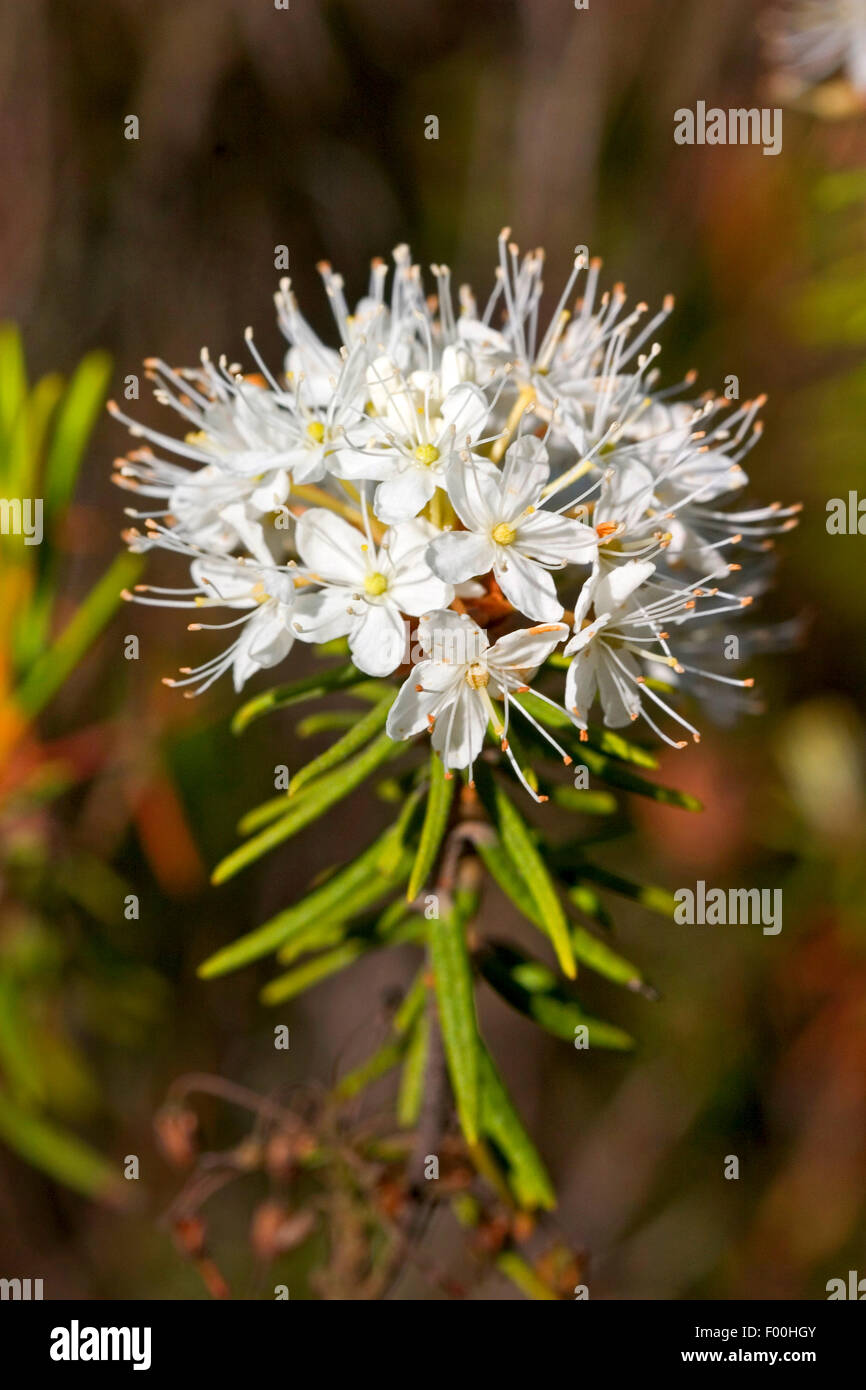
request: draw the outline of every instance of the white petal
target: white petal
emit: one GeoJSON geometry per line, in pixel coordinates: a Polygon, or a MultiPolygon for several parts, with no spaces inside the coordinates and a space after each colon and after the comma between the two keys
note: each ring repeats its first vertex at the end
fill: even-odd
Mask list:
{"type": "Polygon", "coordinates": [[[429,725],[428,718],[443,701],[447,703],[447,693],[452,687],[456,696],[460,683],[464,683],[462,673],[445,667],[441,663],[430,661],[420,661],[415,665],[401,688],[389,714],[386,724],[386,732],[393,740],[401,740],[427,729],[429,725]]]}
{"type": "Polygon", "coordinates": [[[595,589],[594,602],[597,613],[601,611],[616,613],[656,568],[651,561],[630,561],[623,565],[613,568],[602,574],[595,589]]]}
{"type": "Polygon", "coordinates": [[[328,455],[328,465],[334,476],[348,480],[370,480],[381,481],[392,476],[400,462],[400,456],[395,449],[386,449],[379,445],[374,445],[368,450],[342,447],[328,455]]]}
{"type": "MultiPolygon", "coordinates": [[[[605,724],[612,728],[620,727],[633,721],[640,711],[641,703],[639,689],[627,682],[623,672],[614,668],[613,660],[601,646],[599,654],[597,672],[600,696],[604,712],[605,724]]],[[[619,659],[635,677],[640,674],[635,658],[628,652],[619,652],[619,659]]]]}
{"type": "Polygon", "coordinates": [[[440,370],[443,395],[447,393],[459,384],[473,381],[475,374],[474,362],[471,353],[463,346],[459,344],[449,344],[443,349],[440,370]]]}
{"type": "Polygon", "coordinates": [[[572,717],[585,724],[595,699],[597,688],[597,672],[595,650],[591,649],[576,656],[567,670],[565,694],[565,705],[568,712],[572,717]]]}
{"type": "Polygon", "coordinates": [[[323,508],[313,508],[304,512],[296,524],[296,546],[305,566],[322,579],[331,582],[362,585],[366,571],[365,554],[366,541],[362,533],[341,518],[323,508]]]}
{"type": "Polygon", "coordinates": [[[249,499],[251,506],[257,511],[266,513],[274,511],[279,506],[286,501],[289,493],[289,474],[283,470],[276,470],[267,474],[261,483],[252,492],[249,499]]]}
{"type": "Polygon", "coordinates": [[[546,448],[541,440],[532,435],[523,435],[506,450],[502,476],[502,505],[501,520],[512,521],[523,513],[528,506],[535,504],[542,489],[548,480],[550,470],[546,448]]]}
{"type": "Polygon", "coordinates": [[[547,569],[522,555],[513,546],[496,548],[498,553],[493,568],[494,575],[504,595],[518,611],[528,617],[544,622],[557,622],[563,613],[563,607],[558,598],[553,577],[547,569]]]}
{"type": "Polygon", "coordinates": [[[361,670],[372,676],[382,677],[391,674],[405,659],[408,646],[408,629],[397,608],[389,604],[366,604],[364,615],[355,621],[349,636],[349,644],[354,664],[361,670]]]}
{"type": "Polygon", "coordinates": [[[244,684],[257,670],[271,667],[285,658],[293,644],[295,638],[286,625],[284,616],[275,604],[274,612],[261,618],[257,615],[250,620],[243,632],[233,659],[233,681],[235,690],[239,693],[244,684]]]}
{"type": "Polygon", "coordinates": [[[446,472],[445,483],[448,496],[460,519],[468,530],[482,532],[490,530],[501,518],[501,474],[489,461],[470,455],[467,461],[456,457],[446,472]]]}
{"type": "Polygon", "coordinates": [[[250,517],[244,503],[236,503],[223,508],[221,515],[236,531],[248,552],[262,564],[269,565],[274,561],[266,543],[262,526],[250,517]]]}
{"type": "Polygon", "coordinates": [[[384,416],[387,423],[396,433],[414,439],[417,432],[415,405],[410,391],[396,364],[388,356],[380,356],[367,369],[367,381],[371,399],[379,415],[384,416]]]}
{"type": "Polygon", "coordinates": [[[467,440],[474,442],[482,433],[490,412],[488,400],[478,387],[468,383],[464,383],[453,388],[444,398],[441,404],[440,413],[445,424],[445,430],[449,435],[453,426],[455,446],[459,449],[465,448],[467,440]]]}
{"type": "Polygon", "coordinates": [[[429,469],[409,467],[395,474],[386,481],[379,483],[374,500],[374,511],[382,521],[391,524],[414,518],[432,497],[436,488],[436,482],[429,469]]]}
{"type": "Polygon", "coordinates": [[[466,665],[478,660],[490,645],[486,633],[468,616],[447,609],[432,611],[422,616],[417,629],[418,642],[425,655],[450,666],[466,665]]]}
{"type": "Polygon", "coordinates": [[[488,712],[479,695],[463,680],[454,702],[436,718],[432,739],[433,748],[439,752],[447,769],[465,768],[475,761],[481,752],[488,720],[488,712]]]}
{"type": "Polygon", "coordinates": [[[567,624],[553,623],[539,625],[509,633],[499,639],[487,653],[487,663],[491,671],[528,672],[535,671],[547,658],[555,648],[568,634],[567,624]]]}
{"type": "Polygon", "coordinates": [[[257,600],[251,593],[259,579],[259,571],[253,566],[243,566],[237,563],[220,563],[215,559],[195,559],[190,566],[191,577],[196,585],[203,588],[208,596],[219,598],[226,606],[245,607],[255,606],[257,600]]]}
{"type": "Polygon", "coordinates": [[[455,584],[489,572],[493,565],[496,553],[496,548],[489,536],[472,531],[454,531],[440,534],[428,546],[426,554],[431,570],[442,579],[455,584]]]}
{"type": "Polygon", "coordinates": [[[564,655],[570,656],[581,651],[588,646],[597,633],[610,623],[610,615],[605,613],[601,615],[592,623],[576,631],[564,649],[564,655]]]}
{"type": "Polygon", "coordinates": [[[397,573],[405,563],[415,564],[423,555],[428,543],[440,533],[427,519],[417,517],[389,527],[383,539],[380,558],[383,562],[387,558],[393,572],[397,573]]]}
{"type": "Polygon", "coordinates": [[[295,603],[292,624],[296,636],[301,641],[318,643],[327,642],[348,634],[357,620],[358,614],[354,611],[359,605],[352,600],[351,590],[335,586],[313,593],[304,593],[295,603]]]}
{"type": "Polygon", "coordinates": [[[636,525],[652,502],[654,483],[653,477],[649,469],[639,462],[630,460],[619,463],[605,475],[593,517],[594,525],[617,523],[623,523],[628,529],[636,525]]]}
{"type": "Polygon", "coordinates": [[[518,523],[514,546],[527,556],[552,566],[565,563],[591,564],[597,553],[598,543],[596,534],[593,528],[576,520],[545,511],[532,512],[518,523]]]}

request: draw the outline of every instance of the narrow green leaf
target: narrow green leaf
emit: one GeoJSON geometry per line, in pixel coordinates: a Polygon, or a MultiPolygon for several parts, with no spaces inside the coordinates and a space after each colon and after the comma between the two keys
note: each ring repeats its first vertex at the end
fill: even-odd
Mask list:
{"type": "Polygon", "coordinates": [[[425,884],[437,858],[447,827],[454,793],[455,781],[453,775],[446,776],[443,760],[431,750],[430,761],[430,781],[423,824],[417,854],[412,870],[406,897],[411,902],[416,898],[425,884]]]}
{"type": "Polygon", "coordinates": [[[356,722],[357,712],[353,710],[324,710],[312,714],[298,721],[295,725],[295,731],[299,737],[306,739],[321,733],[341,732],[350,727],[356,722]]]}
{"type": "Polygon", "coordinates": [[[326,952],[272,980],[261,989],[260,997],[262,1004],[273,1005],[285,1002],[353,963],[365,951],[365,944],[359,940],[351,939],[331,951],[326,952]]]}
{"type": "Polygon", "coordinates": [[[584,745],[581,755],[582,762],[588,767],[590,772],[600,777],[608,784],[639,795],[647,797],[661,804],[666,804],[690,811],[695,812],[703,809],[701,802],[690,794],[649,781],[638,776],[609,758],[584,745]]]}
{"type": "Polygon", "coordinates": [[[197,968],[200,978],[213,978],[242,967],[276,950],[288,941],[324,923],[329,927],[359,914],[390,891],[399,879],[401,866],[408,872],[408,856],[392,877],[385,877],[381,866],[396,829],[391,827],[352,863],[329,878],[326,883],[289,908],[283,910],[263,925],[213,954],[197,968]]]}
{"type": "Polygon", "coordinates": [[[406,1051],[406,1041],[401,1038],[393,1038],[388,1040],[368,1059],[342,1078],[335,1089],[335,1095],[341,1099],[352,1099],[368,1086],[385,1075],[402,1061],[406,1051]]]}
{"type": "Polygon", "coordinates": [[[577,846],[561,846],[550,855],[550,860],[567,883],[595,883],[631,900],[650,910],[670,918],[674,917],[676,902],[673,893],[661,886],[641,884],[594,864],[589,863],[576,857],[579,852],[577,846]]]}
{"type": "Polygon", "coordinates": [[[485,867],[504,894],[512,901],[519,911],[543,932],[545,931],[543,917],[533,897],[520,874],[498,839],[494,842],[486,842],[479,839],[476,846],[479,855],[485,867]]]}
{"type": "Polygon", "coordinates": [[[613,815],[618,809],[618,803],[614,794],[606,791],[581,790],[571,786],[558,784],[550,784],[549,792],[552,802],[568,811],[590,815],[613,815]]]}
{"type": "Polygon", "coordinates": [[[554,883],[535,844],[534,838],[510,798],[502,789],[485,767],[479,767],[476,780],[481,798],[498,831],[503,846],[537,905],[543,926],[550,938],[564,974],[569,978],[575,978],[576,966],[565,914],[554,883]]]}
{"type": "Polygon", "coordinates": [[[25,408],[28,387],[23,345],[18,327],[9,321],[0,324],[0,460],[4,467],[3,475],[4,491],[13,491],[6,487],[11,477],[6,470],[7,449],[9,438],[25,408]]]}
{"type": "Polygon", "coordinates": [[[479,957],[480,968],[484,977],[495,991],[512,1006],[556,1037],[573,1043],[577,1026],[586,1027],[589,1046],[617,1050],[627,1050],[633,1046],[633,1040],[624,1030],[585,1013],[579,1002],[562,988],[553,972],[541,962],[534,961],[509,947],[498,943],[489,943],[479,957]]]}
{"type": "Polygon", "coordinates": [[[484,1045],[480,1043],[479,1054],[480,1082],[480,1114],[482,1131],[493,1141],[508,1165],[509,1183],[515,1196],[522,1206],[531,1209],[539,1207],[550,1211],[556,1204],[555,1194],[543,1163],[513,1105],[491,1057],[484,1045]]]}
{"type": "Polygon", "coordinates": [[[597,923],[606,930],[611,930],[613,926],[613,919],[596,890],[591,885],[584,883],[578,883],[569,889],[567,895],[569,899],[581,913],[597,923]]]}
{"type": "Polygon", "coordinates": [[[477,1029],[472,971],[465,938],[466,914],[455,904],[452,910],[429,923],[428,932],[431,961],[434,975],[439,1019],[448,1069],[455,1095],[461,1127],[469,1144],[476,1143],[478,1135],[479,1095],[478,1066],[480,1042],[477,1029]]]}
{"type": "Polygon", "coordinates": [[[426,988],[423,971],[419,973],[412,986],[407,992],[394,1018],[391,1037],[367,1060],[341,1080],[336,1090],[337,1096],[347,1098],[358,1094],[368,1085],[403,1060],[411,1046],[419,1019],[423,1023],[423,1011],[426,1000],[426,988]]]}
{"type": "Polygon", "coordinates": [[[216,885],[227,880],[282,842],[296,834],[317,819],[361,784],[377,767],[402,750],[402,746],[394,743],[386,734],[382,734],[355,759],[333,773],[324,775],[281,819],[231,853],[217,865],[212,875],[212,882],[216,885]]]}
{"type": "Polygon", "coordinates": [[[623,986],[633,991],[654,996],[654,992],[645,982],[639,969],[582,926],[572,923],[570,929],[572,945],[576,956],[581,963],[612,982],[623,986]]]}
{"type": "Polygon", "coordinates": [[[46,513],[52,522],[66,507],[71,499],[83,455],[106,397],[112,362],[106,353],[97,350],[84,357],[74,372],[60,406],[52,434],[45,466],[43,486],[46,513]]]}
{"type": "Polygon", "coordinates": [[[277,959],[281,965],[290,965],[304,955],[336,946],[343,940],[349,929],[349,919],[340,919],[333,921],[317,921],[295,932],[277,951],[277,959]]]}
{"type": "Polygon", "coordinates": [[[272,688],[255,696],[237,710],[232,721],[232,731],[239,735],[255,720],[275,710],[281,709],[312,698],[318,698],[332,692],[346,689],[363,682],[369,682],[369,678],[350,662],[329,671],[320,672],[286,685],[272,688]]]}
{"type": "Polygon", "coordinates": [[[404,1060],[396,1108],[397,1120],[400,1127],[406,1129],[414,1128],[418,1121],[423,1101],[429,1041],[429,1019],[422,1014],[417,1020],[409,1038],[404,1060]]]}
{"type": "MultiPolygon", "coordinates": [[[[646,984],[639,969],[580,925],[571,922],[568,928],[573,951],[579,962],[615,983],[625,986],[633,991],[654,995],[654,991],[646,984]]],[[[544,924],[540,910],[500,845],[491,845],[478,841],[477,849],[483,863],[502,891],[514,904],[521,913],[544,932],[544,924]]],[[[585,900],[572,889],[569,894],[577,906],[583,908],[585,900]]]]}
{"type": "Polygon", "coordinates": [[[107,1201],[120,1206],[124,1195],[116,1168],[77,1137],[56,1126],[53,1122],[19,1108],[4,1093],[0,1092],[0,1138],[18,1155],[53,1179],[91,1199],[107,1201]]]}
{"type": "Polygon", "coordinates": [[[50,648],[36,660],[16,693],[16,702],[24,713],[32,718],[39,713],[62,685],[106,625],[117,607],[122,590],[132,584],[141,572],[143,561],[140,555],[124,553],[118,556],[87,596],[50,648]]]}
{"type": "Polygon", "coordinates": [[[346,734],[304,767],[291,779],[289,789],[290,799],[306,785],[333,768],[341,765],[349,757],[366,744],[378,732],[384,727],[390,709],[397,695],[396,689],[389,689],[376,705],[359,718],[355,719],[346,734]]]}

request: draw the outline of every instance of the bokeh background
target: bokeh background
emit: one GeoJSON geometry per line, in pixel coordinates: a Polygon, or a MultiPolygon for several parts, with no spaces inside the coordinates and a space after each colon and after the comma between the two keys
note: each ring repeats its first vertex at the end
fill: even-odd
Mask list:
{"type": "MultiPolygon", "coordinates": [[[[787,110],[782,155],[769,159],[756,147],[676,147],[672,135],[676,107],[767,104],[755,0],[594,0],[581,12],[568,0],[292,0],[286,12],[260,0],[37,0],[0,9],[0,315],[21,325],[31,378],[72,371],[86,352],[110,354],[114,393],[148,354],[193,364],[202,345],[240,359],[247,323],[272,362],[281,350],[272,312],[275,245],[289,246],[293,281],[314,325],[329,326],[314,262],[327,256],[360,294],[370,258],[407,239],[421,264],[444,259],[484,297],[502,224],[525,246],[545,244],[552,300],[578,242],[605,259],[605,277],[653,305],[673,290],[679,305],[662,338],[668,381],[695,365],[706,388],[737,374],[743,398],[767,390],[766,436],[751,457],[752,496],[805,503],[801,528],[780,541],[776,585],[757,620],[771,629],[796,619],[794,644],[754,661],[764,711],[706,734],[701,746],[664,760],[664,778],[704,798],[703,815],[637,805],[635,835],[598,848],[598,860],[673,887],[695,882],[783,887],[784,930],[774,938],[748,927],[681,927],[614,900],[617,939],[661,992],[655,1004],[591,983],[586,1002],[630,1030],[639,1042],[634,1056],[575,1053],[484,996],[483,1024],[560,1190],[559,1228],[584,1259],[592,1298],[824,1298],[827,1279],[866,1268],[866,1001],[863,537],[826,534],[826,501],[864,485],[863,425],[866,409],[866,117],[829,123],[787,110]],[[723,1178],[726,1155],[740,1157],[739,1180],[723,1178]],[[140,139],[123,138],[128,114],[139,117],[140,139]],[[424,139],[428,115],[439,116],[439,140],[424,139]]],[[[409,979],[409,959],[372,957],[274,1015],[257,1004],[255,970],[213,984],[196,980],[196,963],[288,900],[329,856],[369,837],[369,806],[361,799],[227,888],[208,887],[207,870],[232,845],[237,816],[268,794],[275,762],[296,766],[306,753],[286,716],[230,737],[231,690],[186,703],[158,683],[191,655],[182,614],[123,610],[40,717],[42,760],[73,758],[79,775],[49,804],[14,801],[3,814],[0,1062],[4,1091],[85,1142],[119,1174],[125,1155],[140,1155],[142,1175],[131,1210],[56,1182],[31,1137],[8,1130],[0,1156],[0,1275],[43,1277],[47,1297],[207,1297],[160,1220],[179,1184],[153,1140],[153,1117],[176,1076],[201,1069],[276,1095],[309,1080],[324,1086],[383,1037],[389,992],[409,979]],[[291,1025],[291,1051],[274,1054],[274,1022],[291,1025]],[[124,892],[140,895],[138,921],[115,910],[124,892]],[[140,660],[123,659],[125,634],[140,635],[140,660]]],[[[111,459],[127,447],[121,429],[99,419],[63,534],[58,623],[117,554],[124,498],[108,484],[111,459]]],[[[262,1272],[249,1251],[250,1197],[238,1183],[213,1206],[212,1242],[235,1297],[262,1297],[262,1272]]],[[[468,1270],[452,1228],[436,1226],[430,1239],[444,1268],[468,1270]]],[[[470,1297],[511,1299],[515,1289],[469,1264],[470,1297]]],[[[409,1269],[392,1297],[442,1297],[409,1269]]],[[[505,936],[515,929],[504,903],[490,902],[487,922],[505,936]]],[[[228,1122],[214,1105],[202,1121],[216,1143],[228,1122]]],[[[290,1269],[292,1297],[308,1297],[302,1265],[290,1269]]],[[[146,388],[137,410],[156,419],[146,388]]]]}

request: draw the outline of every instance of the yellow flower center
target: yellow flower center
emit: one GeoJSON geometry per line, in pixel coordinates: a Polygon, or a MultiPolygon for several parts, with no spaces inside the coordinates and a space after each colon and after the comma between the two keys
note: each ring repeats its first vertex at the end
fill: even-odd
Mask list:
{"type": "Polygon", "coordinates": [[[307,425],[307,434],[317,444],[323,441],[325,434],[325,425],[320,421],[316,420],[311,422],[307,425]]]}
{"type": "Polygon", "coordinates": [[[489,682],[489,674],[485,667],[480,663],[477,662],[470,665],[465,674],[466,683],[474,690],[480,690],[485,688],[489,682]]]}
{"type": "Polygon", "coordinates": [[[505,522],[501,522],[492,529],[492,538],[495,543],[505,546],[510,545],[516,538],[516,528],[505,522]]]}
{"type": "Polygon", "coordinates": [[[380,572],[371,572],[364,578],[364,588],[366,593],[370,596],[379,596],[384,593],[388,586],[387,578],[380,572]]]}
{"type": "Polygon", "coordinates": [[[415,459],[421,464],[426,467],[431,466],[439,460],[441,454],[436,446],[428,443],[428,444],[419,445],[414,452],[415,459]]]}

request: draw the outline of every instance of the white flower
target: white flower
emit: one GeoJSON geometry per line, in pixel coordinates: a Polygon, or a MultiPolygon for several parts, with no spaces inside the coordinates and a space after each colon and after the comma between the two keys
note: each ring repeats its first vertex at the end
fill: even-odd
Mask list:
{"type": "Polygon", "coordinates": [[[650,561],[630,561],[621,567],[598,576],[594,583],[585,584],[575,616],[576,632],[565,648],[564,655],[574,655],[566,677],[566,707],[577,723],[585,728],[587,716],[598,692],[604,712],[605,723],[612,727],[619,727],[637,718],[640,711],[640,692],[635,687],[643,678],[625,632],[632,595],[656,568],[650,561]],[[585,626],[579,626],[591,599],[599,616],[585,626]]]}
{"type": "Polygon", "coordinates": [[[406,739],[429,728],[434,749],[439,753],[447,770],[471,767],[480,753],[488,724],[527,790],[536,800],[544,800],[528,784],[508,744],[507,733],[511,706],[516,707],[569,764],[570,758],[515,698],[529,690],[528,680],[569,632],[565,624],[547,624],[509,633],[490,646],[486,633],[467,616],[447,610],[426,614],[418,627],[418,640],[423,654],[402,687],[388,717],[387,732],[395,740],[406,739]],[[503,703],[502,712],[494,702],[503,703]]]}
{"type": "Polygon", "coordinates": [[[796,97],[805,89],[821,82],[837,72],[844,73],[849,89],[855,96],[854,103],[841,90],[821,106],[830,115],[846,115],[866,98],[866,5],[863,0],[791,0],[788,4],[767,16],[765,27],[771,59],[778,67],[777,91],[780,97],[796,97]]]}
{"type": "MultiPolygon", "coordinates": [[[[671,747],[685,747],[685,741],[674,741],[657,726],[643,702],[644,696],[660,708],[699,742],[698,730],[664,701],[648,682],[639,662],[649,663],[651,675],[689,673],[730,686],[752,686],[752,679],[738,680],[685,665],[670,652],[668,626],[678,627],[698,617],[697,599],[718,596],[721,591],[696,585],[681,587],[656,580],[654,563],[646,560],[631,560],[616,568],[603,570],[599,564],[582,590],[575,612],[575,632],[563,653],[573,657],[566,676],[565,706],[575,723],[585,731],[588,714],[598,694],[607,726],[617,728],[642,717],[654,732],[671,747]],[[586,616],[592,604],[596,617],[590,622],[586,616]]],[[[710,612],[736,611],[752,601],[721,593],[724,602],[710,612]]]]}
{"type": "Polygon", "coordinates": [[[471,457],[453,463],[447,478],[448,496],[466,530],[443,533],[431,542],[427,555],[433,571],[454,584],[491,571],[506,598],[520,612],[537,621],[557,622],[564,614],[550,570],[563,568],[566,563],[591,564],[598,546],[594,530],[576,520],[542,509],[542,492],[550,474],[547,453],[541,441],[531,436],[523,436],[507,450],[502,472],[481,468],[471,457]]]}
{"type": "Polygon", "coordinates": [[[387,357],[378,358],[367,370],[368,386],[380,431],[360,448],[349,432],[345,447],[336,454],[333,471],[345,479],[367,479],[379,481],[373,504],[378,518],[390,524],[415,517],[445,483],[448,467],[480,437],[491,408],[479,387],[456,379],[467,366],[456,349],[447,349],[442,374],[418,371],[405,378],[395,363],[387,357]]]}
{"type": "Polygon", "coordinates": [[[407,643],[403,613],[417,616],[432,606],[445,606],[453,599],[453,588],[431,573],[424,555],[434,528],[421,519],[402,523],[386,532],[380,547],[350,524],[326,510],[314,508],[303,513],[296,526],[296,546],[310,578],[323,586],[315,592],[301,595],[295,605],[294,630],[301,641],[324,642],[347,635],[354,663],[369,675],[386,676],[403,662],[407,643]]]}
{"type": "Polygon", "coordinates": [[[139,585],[135,594],[124,593],[124,597],[152,606],[201,608],[224,607],[246,610],[240,619],[214,624],[197,622],[189,625],[190,631],[242,628],[240,636],[221,654],[196,668],[181,668],[182,680],[165,678],[164,683],[170,686],[197,685],[190,695],[202,693],[228,670],[232,670],[235,691],[239,693],[245,682],[259,670],[276,665],[288,655],[295,641],[291,620],[295,589],[291,574],[275,567],[267,568],[246,560],[218,557],[210,559],[195,559],[190,568],[195,587],[184,590],[169,590],[139,585]]]}

